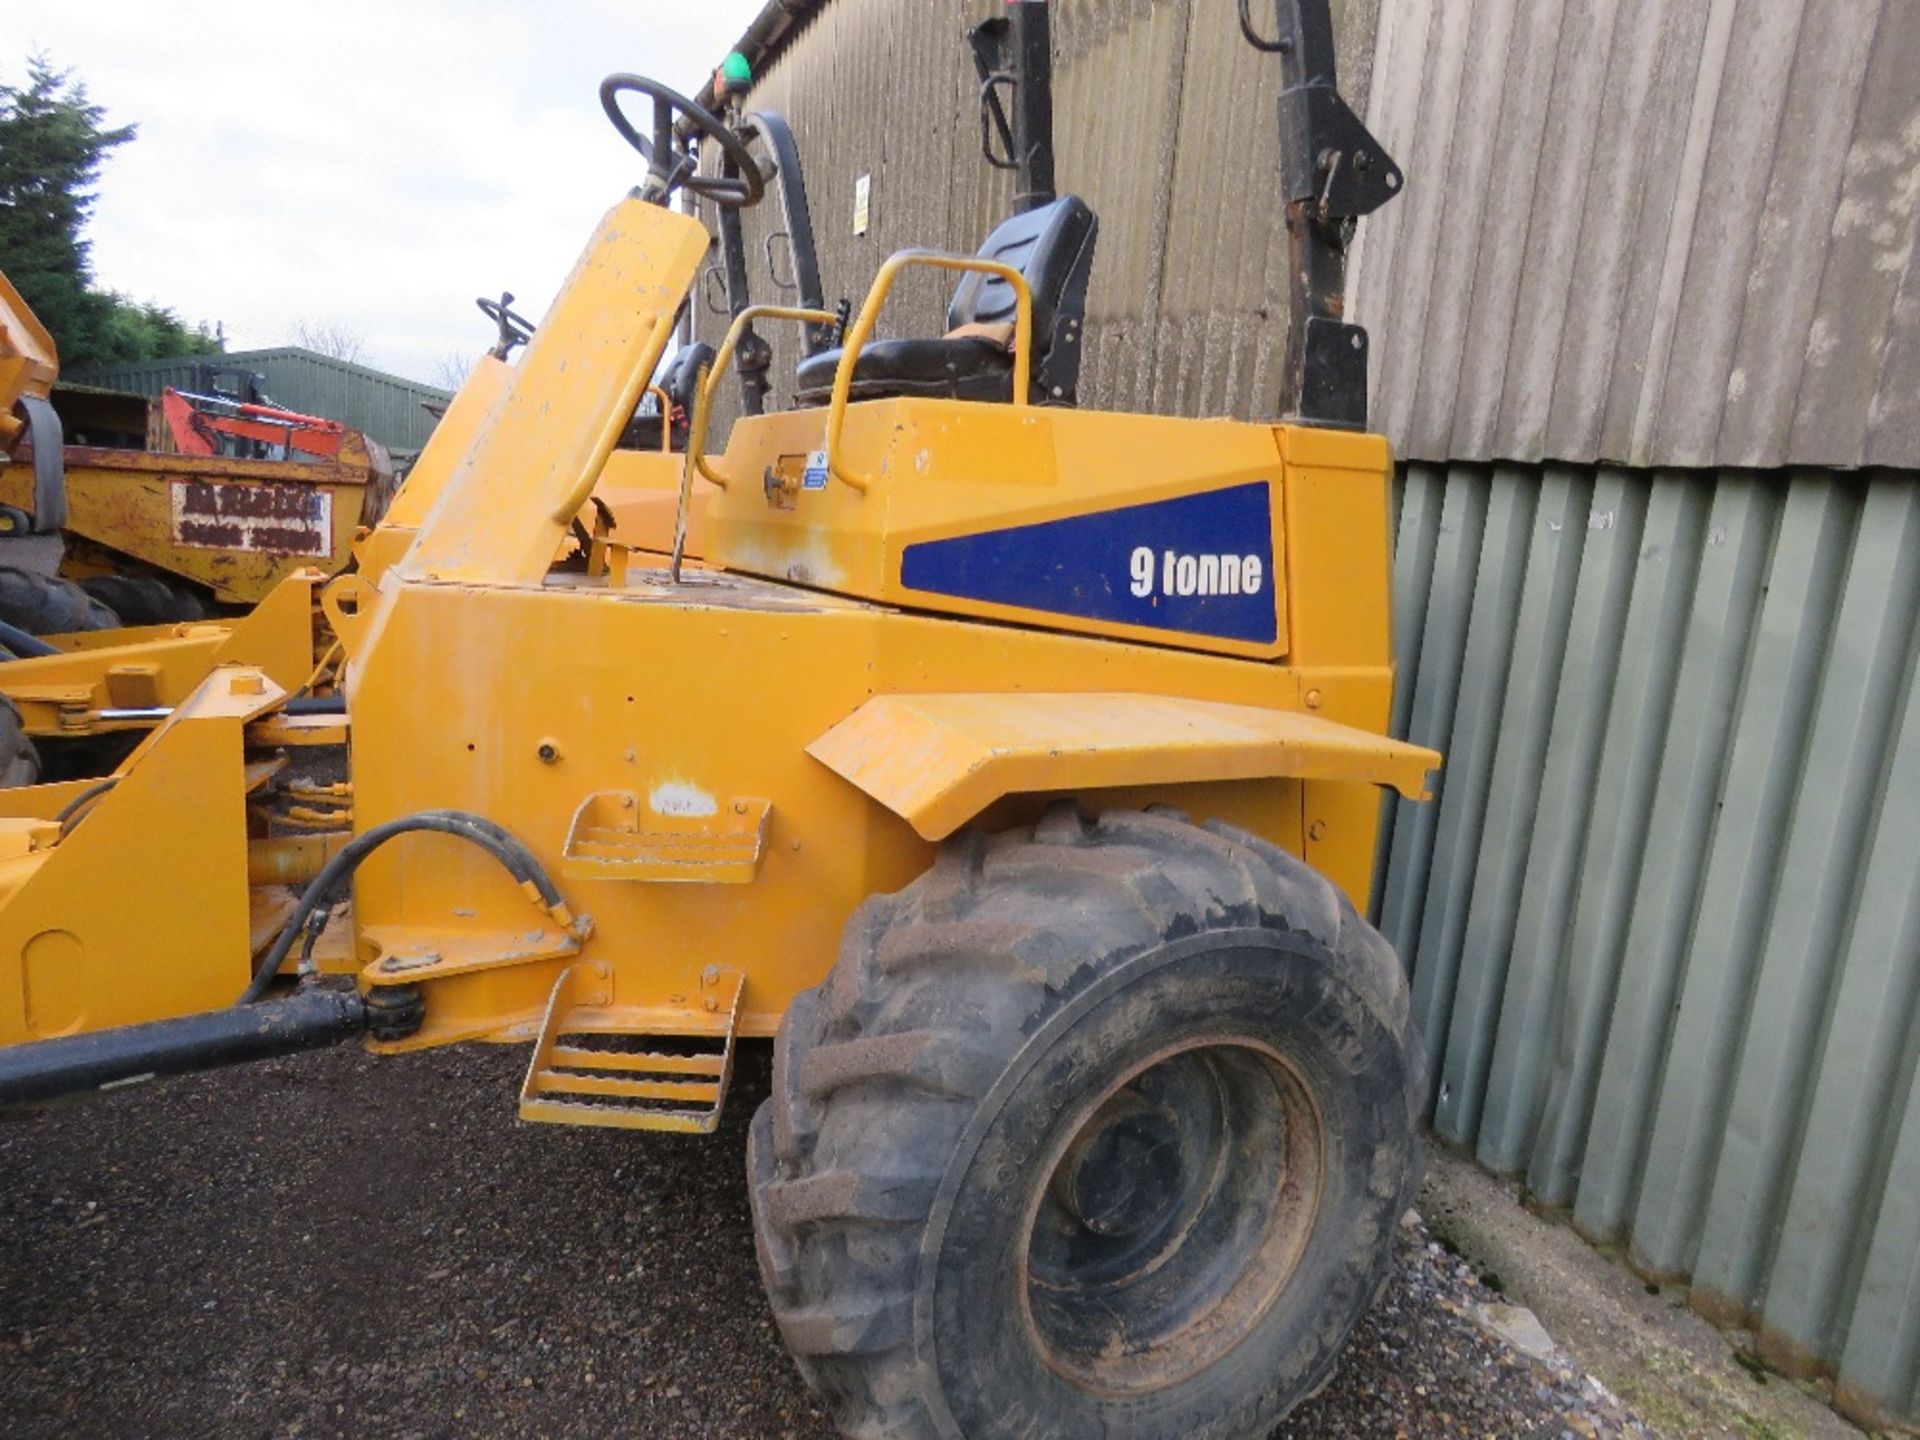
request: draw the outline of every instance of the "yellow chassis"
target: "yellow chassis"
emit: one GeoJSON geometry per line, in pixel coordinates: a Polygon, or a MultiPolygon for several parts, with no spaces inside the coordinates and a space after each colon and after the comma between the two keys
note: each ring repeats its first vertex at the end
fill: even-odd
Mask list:
{"type": "MultiPolygon", "coordinates": [[[[899,887],[931,864],[936,841],[964,826],[1008,823],[1065,794],[1090,810],[1162,802],[1243,826],[1304,857],[1364,903],[1382,784],[1418,798],[1438,755],[1384,738],[1390,698],[1387,521],[1390,453],[1379,437],[1276,426],[931,401],[846,402],[847,361],[833,406],[739,422],[723,455],[608,457],[661,355],[708,244],[695,220],[630,200],[611,211],[516,369],[477,376],[424,483],[323,601],[347,656],[349,720],[298,720],[276,712],[291,671],[224,662],[155,730],[73,824],[74,786],[0,794],[0,1044],[134,1023],[230,1005],[286,912],[288,893],[341,838],[294,850],[260,836],[247,799],[287,745],[350,735],[355,830],[426,809],[483,815],[523,841],[566,897],[561,908],[538,904],[488,856],[444,834],[409,835],[375,852],[355,875],[350,929],[320,959],[368,993],[419,996],[419,1030],[376,1050],[465,1040],[540,1041],[522,1108],[532,1118],[706,1129],[712,1112],[623,1115],[578,1103],[557,1071],[588,1064],[567,1033],[711,1037],[729,1049],[682,1063],[677,1080],[600,1079],[603,1095],[721,1100],[733,1036],[771,1034],[794,994],[826,975],[844,922],[867,895],[899,887]],[[1266,630],[1226,636],[1156,628],[1153,615],[1097,616],[919,588],[912,548],[1246,489],[1264,498],[1270,567],[1244,570],[1272,612],[1266,630]],[[635,518],[619,545],[600,538],[586,574],[550,572],[568,525],[596,487],[630,490],[635,518]],[[705,565],[674,578],[659,556],[684,493],[705,565]]],[[[870,334],[883,284],[854,332],[870,334]]]]}

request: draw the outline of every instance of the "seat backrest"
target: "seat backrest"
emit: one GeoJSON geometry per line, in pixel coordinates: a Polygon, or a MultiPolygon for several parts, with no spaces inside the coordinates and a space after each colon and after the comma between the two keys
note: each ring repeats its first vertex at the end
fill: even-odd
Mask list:
{"type": "Polygon", "coordinates": [[[690,414],[694,408],[701,369],[710,368],[716,357],[715,348],[703,342],[696,342],[680,348],[662,373],[658,382],[674,403],[682,407],[690,414]]]}
{"type": "MultiPolygon", "coordinates": [[[[1064,194],[1047,204],[1006,219],[988,237],[977,253],[1013,266],[1025,276],[1033,297],[1033,318],[1036,350],[1045,351],[1050,345],[1056,321],[1063,313],[1077,321],[1084,318],[1085,299],[1098,223],[1093,211],[1078,197],[1064,194]]],[[[959,284],[949,308],[949,330],[972,324],[1006,323],[1015,320],[1016,302],[1013,286],[1003,279],[970,272],[959,284]]]]}

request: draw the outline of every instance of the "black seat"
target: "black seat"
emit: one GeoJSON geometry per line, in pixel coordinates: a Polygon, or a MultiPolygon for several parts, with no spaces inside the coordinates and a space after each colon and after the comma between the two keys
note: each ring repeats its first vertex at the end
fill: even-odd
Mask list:
{"type": "Polygon", "coordinates": [[[619,441],[620,448],[652,450],[661,448],[663,427],[670,427],[673,449],[683,449],[695,404],[702,370],[711,367],[716,357],[715,348],[700,341],[680,348],[656,381],[672,403],[665,414],[636,411],[619,441]]]}
{"type": "MultiPolygon", "coordinates": [[[[1099,220],[1080,198],[1063,195],[1045,205],[1010,218],[994,230],[977,254],[1018,267],[1032,291],[1035,352],[1032,358],[1031,400],[1044,404],[1075,404],[1087,289],[1099,220]]],[[[974,328],[1012,327],[1017,312],[1013,286],[1001,277],[968,272],[958,286],[948,311],[949,334],[940,338],[872,341],[862,348],[855,365],[850,397],[856,401],[904,396],[1004,402],[1012,399],[1013,357],[1007,343],[974,328]]],[[[835,349],[806,358],[798,367],[796,400],[804,406],[827,403],[843,351],[835,349]]]]}
{"type": "Polygon", "coordinates": [[[695,342],[679,349],[662,374],[658,383],[675,405],[691,414],[695,406],[702,371],[710,368],[717,357],[713,347],[703,342],[695,342]]]}

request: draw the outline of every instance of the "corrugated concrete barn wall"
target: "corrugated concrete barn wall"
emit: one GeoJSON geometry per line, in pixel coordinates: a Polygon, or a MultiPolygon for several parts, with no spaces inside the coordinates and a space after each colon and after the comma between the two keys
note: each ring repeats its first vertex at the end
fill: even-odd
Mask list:
{"type": "MultiPolygon", "coordinates": [[[[1252,50],[1241,36],[1231,0],[1056,0],[1053,9],[1058,187],[1087,199],[1102,221],[1090,291],[1081,401],[1089,408],[1270,416],[1277,404],[1287,305],[1286,239],[1278,196],[1277,62],[1252,50]]],[[[920,245],[971,253],[1010,209],[1011,184],[981,158],[977,90],[965,31],[1001,8],[996,0],[835,0],[814,16],[757,80],[745,104],[783,112],[795,130],[806,174],[826,297],[861,302],[880,263],[896,249],[920,245]],[[871,228],[853,235],[854,183],[862,173],[871,176],[871,228]]],[[[941,334],[952,278],[910,273],[895,290],[881,334],[941,334]]],[[[1345,91],[1360,100],[1366,93],[1379,0],[1334,0],[1345,91]]],[[[784,299],[767,274],[766,236],[780,225],[772,199],[743,213],[755,300],[784,299]]],[[[775,348],[773,400],[785,404],[798,347],[792,326],[762,326],[775,348]]],[[[696,310],[697,335],[715,345],[726,331],[718,275],[696,310]]],[[[726,387],[719,418],[733,415],[734,389],[726,387]]]]}
{"type": "Polygon", "coordinates": [[[427,402],[443,408],[450,398],[449,392],[294,346],[210,356],[155,360],[75,372],[73,381],[157,396],[165,387],[192,388],[195,364],[210,363],[248,368],[264,376],[264,387],[275,403],[288,409],[333,420],[363,432],[394,451],[414,451],[423,446],[438,419],[424,408],[427,402]]]}
{"type": "Polygon", "coordinates": [[[1362,225],[1354,286],[1359,317],[1374,333],[1375,424],[1412,460],[1607,460],[1647,466],[1915,465],[1920,451],[1920,267],[1912,262],[1920,201],[1920,4],[1893,0],[1402,0],[1382,9],[1368,124],[1409,172],[1405,197],[1362,225]]]}
{"type": "Polygon", "coordinates": [[[1430,1047],[1435,1130],[1499,1172],[1514,1173],[1594,1239],[1621,1242],[1649,1273],[1692,1280],[1694,1304],[1716,1318],[1756,1322],[1768,1357],[1796,1371],[1834,1371],[1855,1398],[1912,1417],[1920,1358],[1920,867],[1920,472],[1665,470],[1501,463],[1406,466],[1397,520],[1398,730],[1447,753],[1436,803],[1388,805],[1376,915],[1412,971],[1416,1011],[1430,1047]]]}

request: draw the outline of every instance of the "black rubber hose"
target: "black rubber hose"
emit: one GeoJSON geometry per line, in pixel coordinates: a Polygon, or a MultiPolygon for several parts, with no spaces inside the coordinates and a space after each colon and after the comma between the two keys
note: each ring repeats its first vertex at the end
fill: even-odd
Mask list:
{"type": "MultiPolygon", "coordinates": [[[[356,837],[332,857],[303,892],[292,915],[237,1003],[243,1006],[257,1002],[273,983],[300,933],[348,876],[377,848],[399,835],[423,831],[447,834],[467,840],[494,855],[518,883],[531,883],[548,909],[562,908],[564,901],[536,857],[524,844],[496,823],[471,813],[451,810],[422,811],[382,823],[356,837]]],[[[311,954],[311,936],[302,954],[311,954]]]]}
{"type": "Polygon", "coordinates": [[[474,829],[507,852],[501,857],[517,881],[534,883],[543,903],[550,908],[561,906],[566,903],[530,849],[506,828],[487,818],[468,812],[453,810],[430,810],[418,814],[446,819],[474,829]]]}
{"type": "Polygon", "coordinates": [[[465,811],[428,811],[390,821],[358,837],[330,860],[303,894],[274,947],[238,1003],[249,1005],[263,996],[290,951],[295,936],[304,925],[307,932],[302,949],[303,962],[310,954],[324,923],[323,916],[340,884],[375,848],[400,834],[424,831],[450,834],[470,841],[494,855],[518,883],[532,883],[550,910],[565,903],[535,857],[517,838],[493,822],[465,811]]]}
{"type": "Polygon", "coordinates": [[[324,926],[324,915],[341,883],[370,853],[394,837],[422,829],[462,838],[490,853],[517,883],[532,883],[549,911],[564,902],[537,859],[509,830],[464,810],[420,810],[419,814],[400,817],[359,836],[331,858],[301,897],[260,973],[256,973],[240,1004],[248,1004],[266,992],[294,944],[294,936],[305,923],[305,941],[300,949],[301,963],[308,959],[324,926]]]}
{"type": "Polygon", "coordinates": [[[11,624],[0,620],[0,646],[11,652],[14,658],[37,658],[62,654],[58,648],[31,634],[11,624]]]}
{"type": "MultiPolygon", "coordinates": [[[[465,836],[497,856],[517,882],[534,884],[541,894],[542,902],[551,909],[564,903],[536,859],[516,837],[495,823],[465,812],[422,812],[438,813],[481,832],[465,836]],[[494,850],[489,842],[500,844],[507,853],[494,850]]],[[[297,969],[304,973],[319,937],[324,930],[330,901],[317,907],[307,918],[297,969]]]]}
{"type": "Polygon", "coordinates": [[[346,713],[345,696],[339,694],[319,696],[298,694],[287,699],[280,708],[287,715],[329,715],[346,713]]]}
{"type": "Polygon", "coordinates": [[[60,834],[63,838],[84,815],[88,806],[118,783],[120,776],[114,775],[105,778],[82,790],[64,805],[52,818],[60,827],[60,834]]]}

